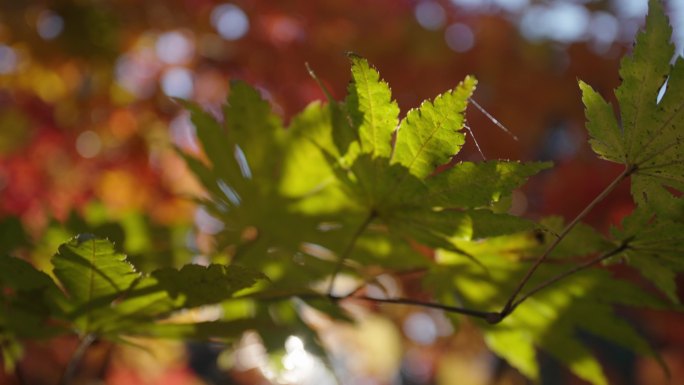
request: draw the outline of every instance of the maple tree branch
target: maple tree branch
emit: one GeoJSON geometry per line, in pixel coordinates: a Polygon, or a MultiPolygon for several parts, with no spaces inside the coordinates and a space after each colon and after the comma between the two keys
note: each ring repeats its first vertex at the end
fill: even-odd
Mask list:
{"type": "Polygon", "coordinates": [[[509,314],[522,303],[527,299],[535,294],[556,283],[576,273],[603,261],[622,252],[629,247],[629,242],[634,238],[631,237],[621,242],[621,244],[611,250],[601,254],[600,255],[555,276],[536,286],[528,292],[518,298],[511,306],[509,314]]]}
{"type": "Polygon", "coordinates": [[[498,322],[499,313],[482,311],[461,307],[451,306],[433,302],[429,302],[407,298],[379,298],[362,295],[358,296],[338,296],[330,294],[329,293],[328,298],[334,301],[338,301],[350,299],[355,299],[378,303],[382,303],[406,305],[437,309],[452,313],[462,314],[478,318],[484,319],[491,323],[495,323],[498,322]],[[495,319],[497,321],[491,321],[495,319]]]}
{"type": "Polygon", "coordinates": [[[380,298],[363,295],[341,295],[327,294],[311,291],[300,292],[296,291],[287,291],[267,296],[249,295],[232,299],[248,298],[257,299],[264,301],[279,301],[289,299],[294,297],[302,299],[327,299],[334,302],[337,302],[354,299],[372,302],[414,306],[437,309],[447,312],[465,315],[483,319],[492,324],[497,323],[502,319],[500,313],[477,310],[463,307],[452,306],[434,302],[430,302],[407,298],[380,298]]]}
{"type": "Polygon", "coordinates": [[[330,296],[333,293],[335,280],[337,276],[341,270],[343,266],[345,261],[351,253],[357,241],[361,234],[365,231],[368,226],[377,216],[377,211],[372,210],[358,228],[357,228],[349,242],[343,251],[339,256],[337,263],[333,272],[328,286],[327,292],[330,296]]]}
{"type": "Polygon", "coordinates": [[[599,203],[604,199],[624,180],[637,170],[637,165],[628,165],[624,170],[569,223],[565,227],[557,237],[549,245],[528,270],[517,286],[511,294],[507,302],[500,313],[502,319],[506,317],[512,311],[517,298],[534,273],[550,254],[572,229],[599,203]]]}
{"type": "Polygon", "coordinates": [[[92,344],[96,339],[95,334],[90,333],[83,337],[78,346],[72,355],[62,376],[60,380],[60,385],[69,385],[73,383],[73,378],[76,372],[78,366],[82,360],[87,350],[92,344]]]}

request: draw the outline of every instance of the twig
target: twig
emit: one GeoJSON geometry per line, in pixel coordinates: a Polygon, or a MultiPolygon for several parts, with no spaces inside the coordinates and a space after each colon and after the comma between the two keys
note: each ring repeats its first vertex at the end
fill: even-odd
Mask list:
{"type": "Polygon", "coordinates": [[[632,236],[624,241],[618,246],[613,249],[568,270],[555,276],[536,286],[528,292],[521,296],[511,306],[510,313],[528,298],[550,286],[578,272],[618,254],[628,248],[628,244],[633,238],[632,236]]]}
{"type": "Polygon", "coordinates": [[[428,302],[406,298],[378,298],[366,296],[343,296],[327,295],[330,300],[337,301],[349,299],[355,299],[379,303],[383,303],[407,305],[438,309],[448,312],[466,315],[486,320],[491,323],[495,323],[499,321],[499,313],[475,310],[461,307],[451,306],[433,302],[428,302]]]}
{"type": "Polygon", "coordinates": [[[85,354],[87,350],[95,340],[96,336],[92,333],[86,335],[81,341],[68,363],[63,375],[59,383],[61,385],[69,385],[71,384],[76,371],[85,354]]]}
{"type": "Polygon", "coordinates": [[[372,221],[377,217],[377,213],[375,211],[371,211],[366,218],[353,234],[352,237],[346,247],[340,255],[332,275],[328,287],[327,292],[330,296],[333,293],[335,280],[337,276],[341,270],[343,266],[345,261],[350,254],[354,247],[358,239],[372,221]]]}
{"type": "Polygon", "coordinates": [[[516,301],[517,297],[537,269],[547,258],[550,254],[565,237],[574,227],[579,222],[599,203],[615,189],[621,182],[632,174],[638,168],[633,165],[625,168],[622,173],[615,178],[605,189],[574,218],[571,222],[567,224],[563,230],[536,260],[526,273],[510,296],[507,302],[501,312],[502,317],[507,316],[512,310],[513,305],[516,301]]]}
{"type": "MultiPolygon", "coordinates": [[[[594,207],[604,199],[625,179],[637,170],[637,165],[626,166],[624,171],[619,175],[563,229],[539,257],[533,263],[510,296],[506,304],[500,312],[490,312],[406,298],[379,298],[355,295],[360,291],[359,287],[351,293],[343,296],[338,296],[333,294],[335,278],[339,273],[346,259],[353,249],[359,237],[367,227],[377,216],[376,211],[371,211],[367,217],[354,233],[346,247],[340,255],[337,265],[332,275],[327,292],[327,298],[333,301],[339,301],[347,299],[355,299],[381,303],[409,305],[443,310],[447,312],[454,313],[480,318],[491,324],[499,323],[510,314],[519,305],[531,296],[563,279],[625,250],[632,239],[624,240],[619,246],[612,250],[566,271],[536,286],[518,299],[519,295],[539,266],[547,259],[550,254],[567,235],[594,207]]],[[[312,292],[299,293],[295,292],[288,292],[262,300],[277,300],[288,297],[313,298],[319,298],[325,295],[312,292]]]]}
{"type": "Polygon", "coordinates": [[[334,97],[333,99],[332,95],[327,88],[316,74],[311,67],[307,61],[305,64],[307,71],[312,79],[316,82],[323,92],[327,99],[330,103],[334,102],[334,97]]]}

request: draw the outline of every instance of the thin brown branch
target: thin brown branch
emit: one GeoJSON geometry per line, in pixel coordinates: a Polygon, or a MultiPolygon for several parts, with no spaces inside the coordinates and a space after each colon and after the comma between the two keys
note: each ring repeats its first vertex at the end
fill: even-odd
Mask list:
{"type": "MultiPolygon", "coordinates": [[[[405,305],[437,309],[447,312],[470,316],[482,319],[492,324],[498,323],[503,319],[499,312],[493,312],[483,311],[462,307],[446,305],[440,303],[423,301],[409,298],[379,298],[362,295],[342,295],[326,294],[310,291],[304,291],[300,292],[294,291],[289,291],[266,297],[262,296],[257,298],[262,301],[280,301],[295,297],[302,299],[328,299],[334,302],[338,302],[353,299],[378,303],[405,305]]],[[[239,297],[234,299],[242,298],[255,297],[248,295],[249,296],[239,297]]]]}
{"type": "Polygon", "coordinates": [[[556,283],[576,273],[592,266],[620,253],[628,248],[628,244],[631,239],[629,239],[624,241],[618,246],[613,249],[572,268],[551,278],[536,286],[528,292],[518,298],[511,306],[509,314],[523,302],[530,297],[556,283]]]}
{"type": "Polygon", "coordinates": [[[548,257],[551,253],[572,229],[599,203],[604,199],[624,180],[636,171],[637,167],[633,165],[626,167],[620,175],[619,175],[591,202],[569,223],[565,227],[558,237],[554,239],[528,270],[517,286],[511,294],[507,302],[501,312],[502,317],[507,316],[512,310],[518,296],[538,268],[548,257]]]}
{"type": "Polygon", "coordinates": [[[371,211],[366,218],[357,229],[352,236],[349,242],[343,251],[340,255],[334,270],[330,279],[327,291],[329,295],[333,293],[335,280],[337,276],[341,270],[343,266],[345,261],[351,253],[358,239],[372,221],[377,217],[377,213],[375,211],[371,211]]]}
{"type": "Polygon", "coordinates": [[[334,99],[332,95],[328,89],[316,74],[311,67],[307,61],[305,64],[307,71],[312,79],[316,82],[323,92],[329,102],[332,103],[334,102],[334,99]]]}
{"type": "Polygon", "coordinates": [[[495,323],[499,321],[499,313],[475,310],[462,307],[451,306],[433,302],[429,302],[407,298],[379,298],[367,296],[343,296],[327,295],[331,300],[336,301],[351,299],[354,299],[378,303],[382,303],[414,306],[437,309],[452,313],[466,315],[486,320],[491,323],[495,323]]]}
{"type": "Polygon", "coordinates": [[[96,337],[94,334],[88,334],[84,336],[77,348],[72,355],[70,360],[67,365],[59,383],[61,385],[68,385],[72,384],[74,376],[78,367],[82,360],[87,350],[92,344],[95,341],[96,337]]]}

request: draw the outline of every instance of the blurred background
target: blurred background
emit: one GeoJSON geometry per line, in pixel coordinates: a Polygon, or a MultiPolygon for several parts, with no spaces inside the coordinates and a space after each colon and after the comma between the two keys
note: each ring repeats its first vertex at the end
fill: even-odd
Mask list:
{"type": "MultiPolygon", "coordinates": [[[[480,79],[474,99],[519,138],[515,140],[472,106],[467,116],[472,133],[459,159],[489,159],[554,160],[556,168],[533,179],[513,200],[517,213],[535,218],[550,214],[574,217],[621,169],[596,158],[586,144],[583,112],[577,79],[586,81],[610,100],[619,81],[617,70],[621,56],[628,52],[647,9],[647,0],[304,0],[254,1],[176,0],[172,1],[25,0],[0,2],[0,224],[3,230],[1,252],[18,249],[44,269],[58,244],[85,229],[106,234],[120,244],[142,270],[184,264],[210,254],[217,223],[189,198],[202,193],[173,148],[199,152],[190,117],[172,98],[192,99],[217,112],[229,91],[229,79],[242,79],[256,86],[285,120],[324,94],[304,69],[307,62],[338,99],[343,98],[350,76],[345,51],[357,52],[376,66],[390,86],[403,112],[456,85],[468,73],[480,79]]],[[[474,328],[453,329],[440,313],[414,309],[384,308],[384,318],[360,307],[360,324],[343,327],[318,319],[318,327],[336,362],[336,374],[345,384],[527,384],[526,380],[488,352],[474,328]]],[[[95,346],[84,363],[83,378],[98,378],[106,384],[318,384],[335,383],[330,371],[308,353],[296,337],[289,339],[280,357],[267,359],[259,342],[247,334],[236,351],[213,345],[142,341],[152,352],[102,344],[95,346]]],[[[630,313],[670,365],[674,380],[684,378],[684,319],[673,314],[630,313]]],[[[596,340],[596,350],[615,384],[662,384],[666,381],[657,364],[596,340]]],[[[77,342],[66,338],[48,343],[30,345],[20,368],[27,384],[54,384],[77,342]]],[[[603,232],[632,209],[627,184],[592,213],[588,220],[603,232]]],[[[664,1],[674,29],[673,40],[680,55],[684,49],[684,1],[664,1]]],[[[582,383],[543,355],[543,384],[577,384],[582,383]]],[[[20,383],[16,375],[0,374],[0,383],[20,383]]]]}

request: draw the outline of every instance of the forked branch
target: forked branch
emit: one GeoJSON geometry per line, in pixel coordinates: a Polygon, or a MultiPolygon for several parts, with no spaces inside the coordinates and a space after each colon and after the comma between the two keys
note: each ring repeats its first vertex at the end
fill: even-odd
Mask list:
{"type": "Polygon", "coordinates": [[[569,233],[587,214],[593,210],[595,206],[608,196],[620,183],[637,170],[637,165],[630,165],[625,168],[622,173],[615,178],[609,185],[570,222],[565,227],[561,232],[549,245],[528,270],[517,286],[511,294],[507,302],[501,312],[502,318],[510,313],[516,305],[516,299],[525,286],[539,267],[548,257],[551,253],[569,233]]]}
{"type": "Polygon", "coordinates": [[[377,213],[375,211],[371,211],[354,233],[341,254],[339,255],[337,263],[330,279],[327,291],[328,295],[332,295],[334,288],[335,280],[337,276],[341,270],[343,266],[345,261],[351,253],[358,239],[372,221],[377,217],[377,213]]]}
{"type": "Polygon", "coordinates": [[[576,273],[601,262],[620,253],[628,248],[633,237],[625,240],[619,245],[613,249],[572,268],[539,284],[529,291],[519,297],[511,306],[509,314],[523,302],[530,297],[556,283],[576,273]]]}

